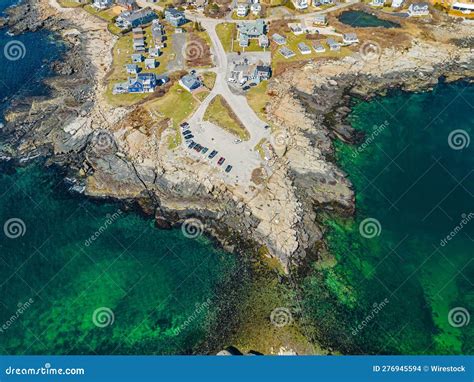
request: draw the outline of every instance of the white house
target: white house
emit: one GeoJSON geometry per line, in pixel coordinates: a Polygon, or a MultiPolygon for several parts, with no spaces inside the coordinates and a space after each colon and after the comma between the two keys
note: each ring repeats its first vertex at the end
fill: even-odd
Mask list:
{"type": "Polygon", "coordinates": [[[392,2],[391,7],[394,8],[400,8],[402,5],[404,1],[405,0],[392,0],[392,2]]]}
{"type": "Polygon", "coordinates": [[[298,50],[304,55],[312,53],[311,52],[311,50],[309,46],[302,42],[301,42],[296,46],[298,46],[298,50]]]}
{"type": "Polygon", "coordinates": [[[294,4],[295,9],[300,10],[302,10],[307,9],[311,2],[311,0],[292,0],[293,6],[294,4]]]}
{"type": "Polygon", "coordinates": [[[246,4],[239,4],[237,7],[237,16],[240,17],[245,17],[248,13],[248,5],[246,4]]]}
{"type": "Polygon", "coordinates": [[[250,7],[251,12],[255,15],[259,15],[262,9],[261,5],[258,3],[252,3],[250,7]]]}
{"type": "Polygon", "coordinates": [[[97,9],[104,9],[108,8],[113,5],[113,1],[111,0],[94,0],[92,5],[97,9]]]}
{"type": "Polygon", "coordinates": [[[354,33],[345,33],[347,34],[343,34],[343,43],[346,44],[354,44],[359,42],[357,35],[354,33]]]}
{"type": "Polygon", "coordinates": [[[428,3],[414,3],[409,6],[408,10],[408,14],[410,17],[419,16],[426,16],[430,14],[429,10],[429,6],[428,3]]]}

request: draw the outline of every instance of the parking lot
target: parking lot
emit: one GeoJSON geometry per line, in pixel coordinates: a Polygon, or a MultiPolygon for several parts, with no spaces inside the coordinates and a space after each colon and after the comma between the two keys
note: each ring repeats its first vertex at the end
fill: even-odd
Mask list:
{"type": "Polygon", "coordinates": [[[231,134],[209,122],[201,122],[189,126],[188,128],[193,136],[192,141],[208,149],[205,154],[198,152],[193,148],[188,147],[191,141],[185,142],[183,136],[183,142],[182,146],[185,153],[195,159],[207,162],[214,170],[212,174],[230,183],[247,184],[250,182],[252,171],[261,166],[261,160],[258,153],[250,146],[249,142],[237,142],[237,138],[231,134]],[[218,152],[212,159],[208,157],[214,149],[218,152]],[[221,157],[225,158],[224,163],[219,166],[218,162],[221,157]],[[231,171],[227,173],[225,170],[228,165],[232,166],[231,171]]]}

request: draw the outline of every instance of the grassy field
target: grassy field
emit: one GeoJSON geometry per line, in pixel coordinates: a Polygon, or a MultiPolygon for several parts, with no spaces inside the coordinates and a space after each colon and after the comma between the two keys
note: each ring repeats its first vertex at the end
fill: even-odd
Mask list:
{"type": "MultiPolygon", "coordinates": [[[[124,65],[132,63],[131,56],[134,52],[133,47],[133,37],[131,32],[119,38],[113,49],[113,65],[110,73],[107,79],[108,83],[106,97],[111,105],[118,106],[124,106],[131,105],[141,100],[147,96],[142,94],[125,94],[113,95],[112,92],[114,84],[120,82],[125,82],[129,76],[124,65]]],[[[171,44],[171,39],[166,40],[167,46],[161,50],[162,54],[156,59],[158,67],[154,69],[145,69],[144,62],[137,64],[142,72],[149,72],[157,74],[164,74],[167,70],[167,65],[173,52],[171,44]]],[[[152,44],[151,26],[144,29],[145,33],[147,48],[152,44]]],[[[168,36],[172,33],[172,27],[167,32],[168,36]]],[[[147,54],[143,54],[144,57],[148,57],[147,54]]]]}
{"type": "Polygon", "coordinates": [[[270,98],[267,93],[268,81],[263,81],[257,86],[253,87],[248,91],[246,95],[249,105],[261,119],[266,120],[266,115],[264,109],[266,105],[270,100],[270,98]]]}
{"type": "Polygon", "coordinates": [[[190,116],[197,106],[197,102],[194,98],[192,94],[185,90],[176,82],[165,96],[149,103],[146,106],[153,114],[158,116],[163,119],[170,119],[176,132],[175,136],[172,137],[168,143],[169,148],[173,149],[177,147],[181,144],[181,135],[179,129],[179,124],[181,123],[190,116]]]}
{"type": "Polygon", "coordinates": [[[91,14],[96,16],[108,22],[112,22],[113,19],[119,15],[122,10],[122,8],[118,6],[115,6],[108,9],[102,10],[98,10],[94,7],[90,5],[86,5],[85,4],[84,9],[91,14]]]}
{"type": "Polygon", "coordinates": [[[207,89],[212,90],[215,84],[216,78],[216,73],[212,72],[208,71],[210,72],[205,72],[201,74],[203,84],[207,89]]]}
{"type": "Polygon", "coordinates": [[[84,5],[82,4],[72,0],[58,0],[58,3],[62,6],[60,7],[69,8],[74,8],[81,7],[84,5]]]}
{"type": "Polygon", "coordinates": [[[240,120],[234,114],[225,100],[222,96],[218,95],[210,102],[209,106],[204,115],[204,120],[212,123],[235,135],[243,140],[248,140],[250,136],[248,132],[242,124],[240,120]]]}

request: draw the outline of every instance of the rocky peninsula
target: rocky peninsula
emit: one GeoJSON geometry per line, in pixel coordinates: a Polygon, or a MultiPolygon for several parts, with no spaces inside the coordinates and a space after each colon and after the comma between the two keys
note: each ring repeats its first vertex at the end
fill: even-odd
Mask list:
{"type": "MultiPolygon", "coordinates": [[[[265,118],[272,126],[272,140],[263,147],[268,156],[265,163],[253,169],[250,182],[230,183],[210,172],[207,164],[183,155],[182,150],[169,148],[167,137],[175,133],[170,125],[157,124],[145,101],[130,107],[113,107],[104,96],[112,60],[112,50],[117,38],[107,30],[107,24],[85,11],[60,7],[55,0],[26,1],[9,11],[8,24],[13,34],[44,27],[59,35],[69,47],[66,57],[54,65],[55,76],[44,81],[51,89],[52,96],[13,100],[6,116],[6,125],[2,133],[1,158],[23,162],[41,156],[48,157],[48,163],[63,166],[75,184],[74,188],[92,197],[138,201],[144,210],[155,217],[158,227],[167,228],[193,218],[200,221],[204,230],[220,239],[223,245],[231,245],[226,238],[233,232],[278,260],[286,273],[309,254],[316,259],[324,246],[323,229],[317,219],[320,211],[336,211],[350,216],[355,209],[354,195],[349,179],[334,163],[332,141],[337,138],[356,144],[364,139],[346,123],[352,97],[369,98],[393,88],[415,91],[429,89],[441,79],[474,78],[473,26],[438,14],[430,23],[408,20],[402,20],[402,31],[389,31],[382,28],[366,28],[357,32],[361,38],[369,38],[371,42],[341,59],[314,60],[284,67],[270,80],[266,94],[265,118]]],[[[336,25],[343,32],[349,28],[341,24],[336,25]]]]}

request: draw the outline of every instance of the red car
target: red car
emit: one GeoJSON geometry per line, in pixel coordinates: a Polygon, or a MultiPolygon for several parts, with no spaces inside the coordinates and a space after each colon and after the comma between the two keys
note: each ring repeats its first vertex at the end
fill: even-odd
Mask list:
{"type": "Polygon", "coordinates": [[[220,157],[220,158],[217,163],[220,167],[223,163],[224,163],[225,159],[224,157],[220,157]]]}

